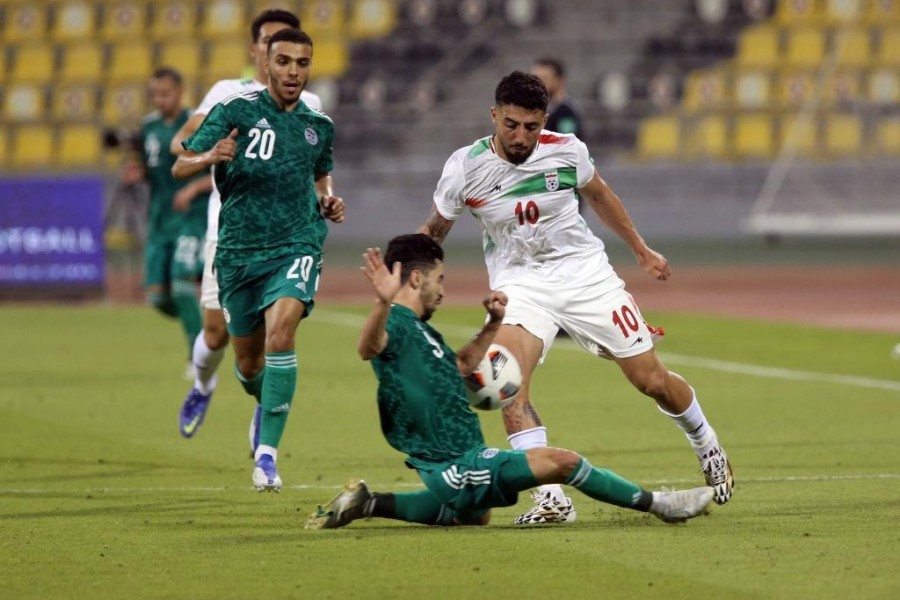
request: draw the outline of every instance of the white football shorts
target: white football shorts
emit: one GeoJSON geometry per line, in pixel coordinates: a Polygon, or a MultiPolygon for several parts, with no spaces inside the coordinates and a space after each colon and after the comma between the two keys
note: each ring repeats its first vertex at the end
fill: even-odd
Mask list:
{"type": "Polygon", "coordinates": [[[592,354],[600,356],[605,352],[619,358],[625,358],[641,354],[654,348],[651,334],[633,298],[624,288],[624,282],[616,275],[599,284],[570,288],[553,287],[542,285],[507,284],[500,288],[509,298],[503,324],[519,325],[543,341],[543,349],[540,363],[544,360],[560,328],[564,329],[575,342],[592,354]]]}
{"type": "Polygon", "coordinates": [[[206,240],[204,246],[204,267],[201,282],[200,305],[202,309],[222,310],[219,301],[219,288],[217,280],[213,270],[214,264],[213,265],[217,246],[217,242],[212,240],[206,240]]]}

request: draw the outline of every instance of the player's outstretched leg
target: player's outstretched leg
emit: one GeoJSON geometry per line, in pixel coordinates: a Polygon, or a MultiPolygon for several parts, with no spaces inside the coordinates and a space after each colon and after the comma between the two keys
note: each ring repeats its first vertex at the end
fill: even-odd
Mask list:
{"type": "Polygon", "coordinates": [[[702,513],[713,499],[714,490],[710,487],[699,487],[694,489],[653,492],[653,499],[649,509],[650,513],[667,523],[678,523],[683,522],[702,513]]]}
{"type": "Polygon", "coordinates": [[[305,529],[330,529],[342,527],[353,521],[367,516],[365,513],[366,503],[373,497],[364,480],[350,480],[337,495],[324,505],[319,505],[315,511],[307,518],[305,529]]]}

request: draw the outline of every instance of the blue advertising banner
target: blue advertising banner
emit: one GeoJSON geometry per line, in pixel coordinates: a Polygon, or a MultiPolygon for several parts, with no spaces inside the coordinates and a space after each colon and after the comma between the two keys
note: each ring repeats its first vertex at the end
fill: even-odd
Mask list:
{"type": "Polygon", "coordinates": [[[102,287],[104,282],[103,214],[103,179],[96,177],[69,177],[37,179],[0,179],[0,287],[52,288],[59,291],[72,287],[102,287]]]}

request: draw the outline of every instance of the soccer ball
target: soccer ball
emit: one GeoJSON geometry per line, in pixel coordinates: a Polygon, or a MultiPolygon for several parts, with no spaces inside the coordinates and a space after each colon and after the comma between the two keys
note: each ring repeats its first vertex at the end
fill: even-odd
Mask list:
{"type": "Polygon", "coordinates": [[[511,352],[503,346],[491,343],[486,354],[477,368],[464,379],[467,390],[470,405],[481,410],[495,410],[503,407],[512,402],[520,390],[522,383],[522,376],[519,364],[511,352]]]}

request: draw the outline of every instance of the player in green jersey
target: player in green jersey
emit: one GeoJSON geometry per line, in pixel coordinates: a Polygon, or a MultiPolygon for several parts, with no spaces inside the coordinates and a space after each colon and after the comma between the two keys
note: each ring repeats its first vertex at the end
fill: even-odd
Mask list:
{"type": "Polygon", "coordinates": [[[161,67],[152,74],[149,84],[150,101],[156,110],[143,119],[140,135],[140,147],[141,177],[148,183],[150,194],[144,280],[149,302],[162,313],[180,320],[187,341],[189,366],[194,339],[203,327],[196,290],[203,267],[202,248],[210,186],[209,177],[200,177],[187,181],[179,181],[172,176],[171,168],[177,158],[168,151],[171,139],[190,116],[190,110],[182,106],[183,84],[181,75],[173,68],[161,67]]]}
{"type": "Polygon", "coordinates": [[[322,262],[322,248],[327,232],[326,218],[337,223],[344,221],[344,200],[333,195],[332,164],[333,123],[327,116],[306,106],[299,97],[309,78],[313,52],[312,38],[297,29],[287,28],[271,36],[267,52],[268,87],[263,91],[235,94],[214,107],[198,130],[183,143],[187,152],[179,157],[172,170],[176,177],[189,177],[212,165],[222,200],[215,265],[222,306],[236,358],[236,375],[247,392],[260,402],[260,439],[255,453],[254,486],[260,490],[280,490],[282,482],[277,472],[277,454],[298,379],[294,336],[301,320],[311,312],[322,262]]]}
{"type": "Polygon", "coordinates": [[[505,314],[507,298],[503,292],[493,292],[484,300],[488,321],[471,341],[454,354],[438,332],[426,323],[443,299],[444,251],[426,234],[401,235],[390,242],[383,261],[379,249],[366,250],[363,269],[376,294],[376,302],[362,330],[358,346],[360,357],[371,362],[378,380],[378,402],[382,431],[391,446],[407,455],[406,465],[417,470],[427,489],[408,493],[371,493],[363,481],[352,481],[330,502],[310,515],[306,526],[310,529],[339,528],[356,519],[375,516],[433,525],[486,525],[490,508],[515,505],[518,493],[545,482],[572,485],[594,499],[618,506],[651,513],[668,522],[680,522],[701,514],[713,498],[713,488],[701,487],[682,491],[650,492],[608,470],[593,467],[583,456],[568,450],[547,447],[518,451],[499,450],[485,445],[477,416],[469,408],[462,377],[474,371],[495,337],[505,314]]]}

